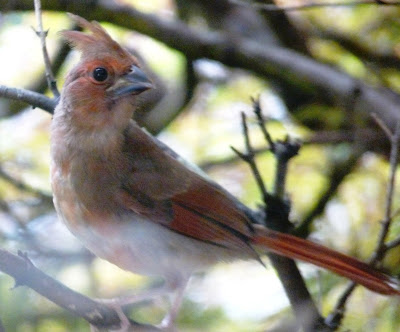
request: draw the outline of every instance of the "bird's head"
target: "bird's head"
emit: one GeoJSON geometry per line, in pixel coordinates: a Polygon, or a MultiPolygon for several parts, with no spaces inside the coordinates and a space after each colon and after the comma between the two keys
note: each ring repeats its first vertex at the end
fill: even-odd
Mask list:
{"type": "MultiPolygon", "coordinates": [[[[62,94],[62,99],[65,109],[81,117],[95,119],[95,114],[107,113],[124,110],[126,114],[133,112],[132,105],[137,95],[151,88],[153,84],[140,68],[137,59],[110,37],[106,31],[95,21],[90,22],[76,15],[69,14],[72,19],[81,27],[91,33],[86,33],[78,31],[61,31],[62,36],[74,47],[82,53],[79,63],[68,73],[62,94]]],[[[98,120],[107,120],[105,116],[97,116],[98,120]]]]}

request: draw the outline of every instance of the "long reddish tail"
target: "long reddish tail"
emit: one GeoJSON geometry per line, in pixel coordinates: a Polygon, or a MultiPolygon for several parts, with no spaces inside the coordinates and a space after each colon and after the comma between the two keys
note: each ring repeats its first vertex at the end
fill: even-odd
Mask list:
{"type": "Polygon", "coordinates": [[[277,254],[291,258],[301,260],[327,269],[356,282],[375,292],[387,295],[400,295],[400,288],[397,280],[358,260],[310,241],[306,240],[287,234],[274,231],[260,227],[256,227],[256,234],[252,239],[252,243],[257,246],[277,254]]]}

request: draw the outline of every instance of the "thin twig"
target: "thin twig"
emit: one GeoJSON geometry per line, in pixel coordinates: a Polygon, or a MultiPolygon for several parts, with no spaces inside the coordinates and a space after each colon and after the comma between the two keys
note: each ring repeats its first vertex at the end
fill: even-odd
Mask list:
{"type": "MultiPolygon", "coordinates": [[[[382,224],[376,247],[369,261],[370,266],[376,266],[382,259],[387,251],[392,248],[400,243],[400,239],[395,240],[386,244],[385,242],[388,235],[393,217],[392,209],[397,167],[399,157],[400,129],[400,121],[397,122],[395,132],[392,134],[385,124],[379,118],[374,117],[377,122],[388,137],[391,143],[390,162],[390,171],[386,194],[386,202],[384,219],[381,224],[382,224]]],[[[333,311],[326,320],[328,325],[336,329],[341,323],[344,313],[346,303],[356,286],[355,282],[351,282],[347,287],[339,299],[333,311]]]]}
{"type": "Polygon", "coordinates": [[[14,178],[3,170],[3,169],[0,165],[0,178],[1,178],[11,184],[16,188],[34,195],[39,197],[40,198],[45,201],[50,202],[52,201],[52,196],[44,192],[34,188],[14,178]]]}
{"type": "Polygon", "coordinates": [[[381,129],[385,134],[387,138],[391,143],[393,138],[393,134],[391,131],[381,118],[375,113],[371,113],[371,116],[381,129]]]}
{"type": "MultiPolygon", "coordinates": [[[[71,264],[71,262],[80,262],[88,263],[93,260],[94,256],[87,249],[83,249],[79,252],[62,252],[58,250],[50,249],[45,248],[28,226],[28,222],[22,219],[10,206],[6,201],[0,199],[0,210],[7,214],[13,221],[19,229],[18,237],[21,237],[21,243],[24,243],[25,247],[34,255],[34,257],[40,256],[42,258],[57,258],[59,264],[71,264]]],[[[3,237],[9,240],[8,236],[3,237]]]]}
{"type": "Polygon", "coordinates": [[[22,236],[23,236],[25,241],[24,241],[28,246],[34,250],[37,250],[39,247],[38,243],[36,239],[29,230],[26,224],[10,207],[8,203],[2,200],[0,200],[0,210],[1,210],[6,213],[9,217],[11,217],[18,228],[22,230],[22,236]]]}
{"type": "MultiPolygon", "coordinates": [[[[297,318],[299,323],[305,331],[332,331],[324,323],[299,271],[294,261],[288,258],[273,254],[269,254],[270,261],[277,272],[297,318]]],[[[283,200],[268,193],[260,172],[255,161],[255,155],[253,147],[251,146],[245,113],[241,113],[241,118],[246,151],[245,153],[240,152],[234,148],[232,148],[235,153],[249,165],[255,178],[262,195],[265,206],[266,223],[271,227],[270,223],[276,223],[278,228],[287,230],[286,223],[289,224],[288,217],[288,210],[285,206],[283,200]]],[[[274,143],[264,127],[266,134],[264,134],[269,145],[274,147],[274,153],[276,141],[274,143]]],[[[264,126],[264,119],[260,115],[258,118],[260,126],[264,126]]],[[[258,103],[253,103],[256,113],[258,103]]]]}
{"type": "Polygon", "coordinates": [[[258,99],[252,99],[253,104],[254,112],[256,116],[259,127],[262,132],[267,143],[269,144],[271,152],[272,152],[277,160],[277,168],[275,180],[274,191],[274,197],[281,200],[284,200],[286,183],[286,179],[288,163],[290,159],[297,155],[300,148],[300,143],[298,142],[290,141],[288,137],[283,141],[278,141],[274,142],[271,137],[265,126],[266,122],[261,110],[260,104],[258,99]]]}
{"type": "Polygon", "coordinates": [[[400,237],[399,237],[395,239],[386,243],[386,247],[387,251],[388,251],[400,245],[400,237]]]}
{"type": "Polygon", "coordinates": [[[259,98],[257,99],[252,98],[253,108],[257,118],[258,124],[263,134],[265,139],[269,145],[271,152],[274,152],[275,148],[275,144],[271,136],[267,130],[265,124],[265,120],[262,114],[259,98]]]}
{"type": "Polygon", "coordinates": [[[55,97],[57,98],[61,95],[58,90],[57,85],[51,66],[51,64],[47,49],[46,43],[46,39],[48,32],[43,30],[41,2],[40,0],[34,0],[35,11],[38,28],[35,32],[40,39],[45,66],[47,82],[50,89],[55,97]]]}
{"type": "Polygon", "coordinates": [[[329,178],[330,179],[329,184],[325,186],[324,191],[319,198],[313,209],[309,212],[296,228],[294,232],[295,236],[306,237],[309,235],[311,227],[310,227],[315,219],[317,217],[322,214],[326,207],[328,203],[336,193],[339,187],[343,182],[346,177],[350,174],[357,164],[357,161],[360,157],[362,153],[357,151],[357,152],[351,155],[347,160],[343,161],[334,161],[331,170],[329,178]]]}
{"type": "MultiPolygon", "coordinates": [[[[364,132],[355,124],[360,122],[356,119],[359,112],[357,107],[362,91],[356,83],[351,92],[342,104],[344,115],[345,115],[341,126],[349,132],[355,144],[351,152],[346,160],[333,160],[329,180],[329,185],[325,186],[323,192],[314,206],[309,212],[296,229],[295,234],[302,237],[308,236],[311,228],[311,226],[316,217],[323,213],[327,205],[333,196],[336,194],[337,190],[348,174],[350,174],[359,159],[365,151],[360,143],[365,144],[365,138],[361,139],[360,135],[364,132]]],[[[377,141],[372,141],[375,146],[377,141]]]]}
{"type": "MultiPolygon", "coordinates": [[[[303,146],[307,145],[318,144],[330,144],[353,143],[355,140],[355,136],[354,131],[345,130],[343,131],[322,131],[314,133],[311,137],[303,139],[302,144],[303,146]]],[[[369,129],[361,130],[357,138],[361,139],[371,150],[372,148],[372,143],[376,147],[377,143],[382,144],[382,139],[386,139],[384,135],[376,132],[376,130],[369,129]]],[[[199,166],[204,170],[208,170],[214,167],[230,165],[235,163],[241,159],[240,157],[235,154],[222,159],[206,161],[202,162],[199,166]]],[[[270,151],[270,147],[269,146],[265,147],[253,148],[253,150],[256,155],[270,151]]]]}
{"type": "Polygon", "coordinates": [[[339,2],[323,3],[325,2],[317,3],[309,3],[300,5],[288,6],[281,6],[273,4],[255,3],[249,3],[242,0],[230,0],[231,3],[244,6],[251,6],[251,7],[259,10],[276,12],[277,11],[282,12],[307,10],[319,8],[338,7],[351,7],[363,5],[393,6],[399,6],[400,2],[394,1],[372,0],[351,1],[347,2],[339,2]]]}
{"type": "Polygon", "coordinates": [[[345,313],[345,306],[347,301],[354,290],[356,288],[357,284],[352,281],[347,285],[347,286],[338,300],[335,307],[325,320],[325,323],[333,329],[333,330],[337,330],[339,326],[340,326],[345,313]]]}
{"type": "Polygon", "coordinates": [[[9,99],[22,101],[28,103],[34,107],[38,107],[52,114],[58,102],[57,99],[51,99],[39,93],[24,89],[8,87],[9,86],[0,85],[0,97],[4,97],[9,99]]]}
{"type": "Polygon", "coordinates": [[[399,156],[400,127],[400,121],[398,121],[396,127],[394,134],[390,138],[391,143],[390,162],[390,172],[389,179],[386,192],[386,199],[385,214],[378,240],[377,246],[374,252],[374,256],[371,261],[372,264],[375,264],[381,260],[386,250],[385,245],[385,241],[388,235],[390,228],[392,220],[392,212],[393,200],[396,177],[396,170],[398,162],[399,156]]]}
{"type": "Polygon", "coordinates": [[[246,115],[242,111],[241,116],[243,134],[245,141],[246,154],[237,150],[236,148],[232,147],[231,148],[234,152],[250,166],[254,177],[260,190],[262,196],[264,200],[268,200],[270,196],[267,191],[266,186],[262,178],[254,159],[255,155],[254,151],[250,142],[246,117],[246,115]]]}

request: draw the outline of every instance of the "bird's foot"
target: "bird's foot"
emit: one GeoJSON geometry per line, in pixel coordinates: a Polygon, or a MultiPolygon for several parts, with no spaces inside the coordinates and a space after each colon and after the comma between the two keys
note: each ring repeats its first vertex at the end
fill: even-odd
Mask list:
{"type": "Polygon", "coordinates": [[[167,314],[164,318],[161,323],[157,325],[157,328],[161,329],[162,331],[171,332],[176,332],[178,331],[175,326],[174,321],[174,317],[170,317],[172,316],[169,314],[167,314]]]}
{"type": "MultiPolygon", "coordinates": [[[[119,298],[114,298],[112,299],[96,299],[96,301],[105,305],[109,307],[114,310],[117,314],[120,320],[120,325],[118,328],[110,330],[108,331],[117,332],[126,332],[133,331],[132,326],[129,320],[129,319],[123,311],[122,308],[123,302],[122,305],[119,298]]],[[[92,332],[99,332],[102,330],[99,330],[96,326],[90,325],[91,331],[92,332]]]]}

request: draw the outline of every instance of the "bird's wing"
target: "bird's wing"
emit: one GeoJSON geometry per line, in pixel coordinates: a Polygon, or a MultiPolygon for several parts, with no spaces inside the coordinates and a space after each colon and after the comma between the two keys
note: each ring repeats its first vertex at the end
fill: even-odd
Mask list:
{"type": "Polygon", "coordinates": [[[121,197],[125,207],[134,211],[179,233],[202,241],[229,248],[243,249],[253,252],[247,242],[253,231],[252,225],[245,214],[235,203],[232,198],[215,185],[181,163],[161,148],[154,139],[135,124],[131,123],[125,134],[125,143],[124,154],[128,157],[131,167],[129,178],[124,181],[121,197]]]}

